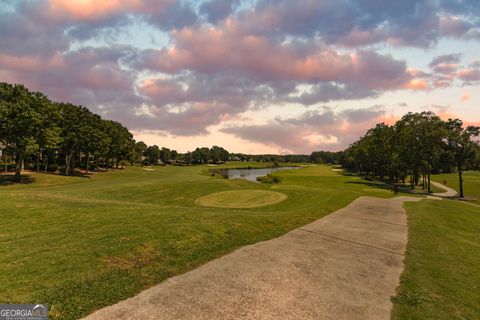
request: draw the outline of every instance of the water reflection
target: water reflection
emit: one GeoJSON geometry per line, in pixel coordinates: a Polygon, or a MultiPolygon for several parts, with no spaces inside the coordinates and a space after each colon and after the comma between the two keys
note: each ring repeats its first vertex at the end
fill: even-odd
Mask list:
{"type": "Polygon", "coordinates": [[[247,168],[241,169],[213,169],[210,171],[219,174],[229,179],[243,179],[254,182],[258,182],[256,178],[258,177],[265,176],[270,173],[278,171],[298,169],[302,167],[278,167],[276,168],[271,168],[251,169],[247,168]]]}

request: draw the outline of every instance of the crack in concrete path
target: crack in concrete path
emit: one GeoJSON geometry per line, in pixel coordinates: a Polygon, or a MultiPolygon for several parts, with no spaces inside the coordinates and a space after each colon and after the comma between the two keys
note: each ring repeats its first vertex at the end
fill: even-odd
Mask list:
{"type": "Polygon", "coordinates": [[[95,312],[85,319],[91,320],[112,319],[306,319],[366,319],[370,320],[389,319],[392,305],[390,298],[394,296],[403,267],[403,262],[407,239],[407,219],[403,206],[403,201],[418,201],[422,198],[401,197],[386,199],[360,197],[346,207],[301,228],[292,231],[278,238],[244,247],[189,272],[169,279],[128,299],[95,312]]]}

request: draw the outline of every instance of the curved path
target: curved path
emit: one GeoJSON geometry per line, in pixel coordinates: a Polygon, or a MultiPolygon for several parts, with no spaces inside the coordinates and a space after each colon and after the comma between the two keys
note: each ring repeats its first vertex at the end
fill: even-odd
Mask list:
{"type": "Polygon", "coordinates": [[[431,181],[431,184],[441,189],[445,190],[445,192],[437,193],[432,193],[431,195],[439,197],[448,197],[446,198],[456,197],[457,195],[457,194],[456,190],[452,189],[453,188],[448,187],[443,184],[433,181],[431,181]]]}
{"type": "Polygon", "coordinates": [[[97,311],[86,318],[90,320],[109,319],[337,319],[390,319],[391,303],[390,299],[395,293],[403,267],[404,253],[407,241],[407,219],[403,206],[403,201],[418,201],[422,198],[400,197],[389,199],[361,197],[346,207],[303,227],[294,230],[278,238],[248,246],[206,264],[185,274],[171,278],[129,299],[97,311]]]}

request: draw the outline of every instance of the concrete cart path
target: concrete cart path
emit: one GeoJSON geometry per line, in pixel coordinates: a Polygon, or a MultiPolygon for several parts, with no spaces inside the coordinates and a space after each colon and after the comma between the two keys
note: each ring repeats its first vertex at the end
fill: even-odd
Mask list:
{"type": "Polygon", "coordinates": [[[109,319],[332,319],[338,320],[345,319],[389,319],[392,305],[390,299],[395,293],[403,267],[404,253],[407,241],[407,219],[403,206],[403,201],[418,201],[422,198],[399,197],[388,200],[362,196],[346,207],[303,227],[294,230],[278,238],[244,247],[232,253],[210,262],[185,274],[171,278],[131,298],[112,306],[101,309],[87,317],[88,320],[109,319]]]}
{"type": "Polygon", "coordinates": [[[431,184],[441,189],[445,190],[445,192],[437,193],[432,193],[433,196],[442,197],[448,197],[448,198],[457,196],[457,194],[456,190],[452,189],[453,188],[448,187],[443,184],[433,181],[431,181],[431,184]]]}

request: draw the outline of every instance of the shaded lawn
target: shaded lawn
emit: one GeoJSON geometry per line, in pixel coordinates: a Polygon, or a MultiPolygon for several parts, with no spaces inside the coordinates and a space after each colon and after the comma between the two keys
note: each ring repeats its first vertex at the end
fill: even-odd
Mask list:
{"type": "MultiPolygon", "coordinates": [[[[311,166],[304,169],[276,172],[283,179],[279,185],[267,185],[238,180],[229,180],[205,174],[207,166],[177,167],[168,166],[151,168],[135,168],[95,174],[88,179],[31,173],[33,183],[0,186],[0,301],[7,303],[45,303],[50,305],[51,318],[70,319],[81,317],[97,309],[129,297],[172,276],[180,274],[242,246],[279,236],[345,206],[360,195],[391,197],[391,192],[374,186],[352,183],[360,179],[340,175],[327,166],[311,166]],[[194,204],[197,198],[216,192],[247,189],[272,190],[286,194],[289,198],[281,203],[259,208],[241,209],[207,208],[194,204]]],[[[228,166],[239,166],[235,163],[228,166]]]]}
{"type": "Polygon", "coordinates": [[[398,290],[398,295],[393,299],[394,305],[391,319],[406,320],[416,320],[433,319],[437,320],[464,319],[480,319],[480,208],[455,201],[447,200],[439,201],[425,200],[417,203],[409,202],[405,204],[408,213],[409,231],[409,239],[405,261],[405,269],[401,277],[401,284],[398,290]]]}

